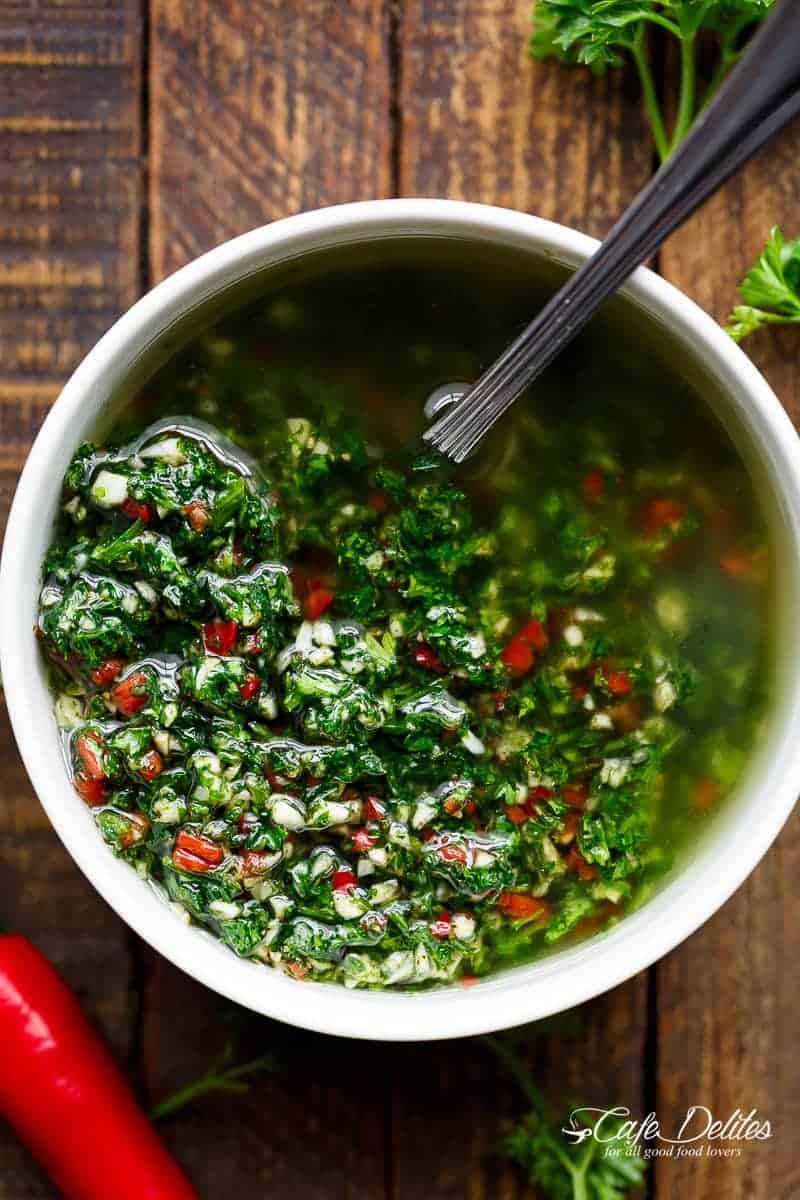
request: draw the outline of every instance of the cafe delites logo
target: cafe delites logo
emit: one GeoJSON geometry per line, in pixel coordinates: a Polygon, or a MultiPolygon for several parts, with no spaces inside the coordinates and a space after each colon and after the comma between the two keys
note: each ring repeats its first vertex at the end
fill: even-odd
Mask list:
{"type": "Polygon", "coordinates": [[[705,1105],[691,1104],[676,1129],[664,1129],[656,1114],[650,1111],[642,1120],[633,1119],[629,1108],[622,1106],[605,1109],[597,1107],[583,1106],[573,1109],[562,1132],[572,1143],[579,1144],[592,1137],[601,1145],[606,1156],[639,1156],[643,1158],[666,1157],[740,1157],[743,1143],[766,1141],[773,1136],[770,1121],[761,1117],[755,1108],[745,1113],[737,1107],[728,1117],[718,1117],[705,1105]]]}

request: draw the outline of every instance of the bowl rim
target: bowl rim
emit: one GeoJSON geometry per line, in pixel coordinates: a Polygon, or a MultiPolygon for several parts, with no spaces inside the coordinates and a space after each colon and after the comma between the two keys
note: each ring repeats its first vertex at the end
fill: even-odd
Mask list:
{"type": "MultiPolygon", "coordinates": [[[[25,551],[49,521],[46,497],[55,474],[52,462],[72,452],[108,396],[151,342],[180,316],[241,279],[291,255],[338,243],[417,233],[512,243],[573,266],[592,253],[599,242],[571,228],[512,210],[458,201],[413,198],[338,205],[282,219],[223,243],[166,278],[128,310],[99,341],[74,372],[46,417],[23,468],[9,516],[0,567],[0,659],[9,715],[19,750],[37,795],[68,852],[105,900],[141,937],[182,970],[233,1001],[268,1016],[319,1032],[373,1040],[426,1040],[471,1035],[514,1026],[575,1006],[627,980],[677,945],[709,918],[752,871],[782,827],[795,802],[794,780],[800,777],[800,678],[795,674],[781,708],[775,747],[759,781],[704,848],[653,897],[608,932],[546,958],[490,976],[468,988],[456,985],[415,993],[350,990],[338,985],[297,982],[251,961],[238,959],[216,939],[172,915],[154,889],[103,847],[90,816],[71,788],[61,762],[41,750],[53,722],[51,701],[35,662],[28,598],[38,591],[39,558],[25,551]]],[[[773,482],[792,547],[795,585],[800,546],[800,443],[789,418],[763,376],[709,315],[664,279],[640,267],[621,291],[687,341],[691,340],[746,423],[748,436],[773,482]]]]}

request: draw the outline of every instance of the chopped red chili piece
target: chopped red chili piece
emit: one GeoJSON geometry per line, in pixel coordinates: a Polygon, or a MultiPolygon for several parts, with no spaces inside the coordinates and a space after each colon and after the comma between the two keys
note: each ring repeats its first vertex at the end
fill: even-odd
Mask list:
{"type": "Polygon", "coordinates": [[[136,671],[129,675],[117,684],[112,690],[111,699],[120,713],[125,716],[131,716],[138,712],[146,705],[148,697],[146,689],[148,681],[147,675],[142,671],[136,671]]]}
{"type": "Polygon", "coordinates": [[[351,835],[353,847],[356,851],[365,852],[369,850],[378,840],[377,835],[371,834],[367,828],[363,827],[352,830],[351,835]]]}
{"type": "Polygon", "coordinates": [[[182,829],[177,835],[173,855],[173,862],[190,870],[201,871],[206,871],[222,862],[224,855],[224,851],[222,847],[210,839],[201,835],[194,834],[182,829]]]}
{"type": "Polygon", "coordinates": [[[517,804],[511,805],[504,805],[504,811],[513,824],[518,825],[523,823],[528,819],[529,815],[524,806],[517,804]]]}
{"type": "Polygon", "coordinates": [[[120,506],[121,511],[127,516],[133,520],[138,520],[144,523],[149,522],[152,516],[152,508],[146,503],[138,501],[129,496],[120,506]]]}
{"type": "Polygon", "coordinates": [[[99,687],[103,687],[112,682],[119,674],[124,664],[124,660],[118,657],[111,657],[105,660],[95,668],[89,672],[89,677],[92,682],[99,687]]]}
{"type": "Polygon", "coordinates": [[[127,849],[143,840],[150,826],[150,821],[145,813],[138,811],[127,814],[129,822],[128,828],[120,834],[120,845],[122,849],[127,849]]]}
{"type": "Polygon", "coordinates": [[[577,845],[573,845],[570,850],[566,858],[566,862],[568,869],[575,872],[581,880],[588,881],[597,878],[597,870],[593,865],[587,862],[577,845]]]}
{"type": "Polygon", "coordinates": [[[104,778],[106,774],[103,763],[103,754],[105,747],[99,735],[90,731],[78,735],[75,744],[75,749],[83,764],[82,774],[91,780],[99,780],[104,778]]]}
{"type": "Polygon", "coordinates": [[[251,850],[247,849],[242,856],[243,870],[245,877],[252,877],[265,875],[273,864],[274,855],[264,852],[251,850]]]}
{"type": "Polygon", "coordinates": [[[213,621],[202,626],[202,636],[204,648],[208,654],[228,655],[236,640],[239,625],[234,621],[213,621]]]}
{"type": "Polygon", "coordinates": [[[335,592],[328,587],[322,580],[312,579],[308,582],[307,593],[303,601],[303,609],[305,617],[309,620],[316,620],[328,609],[335,599],[335,592]]]}
{"type": "Polygon", "coordinates": [[[150,749],[145,754],[140,761],[138,772],[142,778],[148,781],[157,777],[163,771],[163,760],[158,751],[154,749],[150,749]]]}
{"type": "Polygon", "coordinates": [[[429,928],[432,936],[440,940],[448,938],[451,932],[451,923],[450,914],[446,911],[442,911],[434,922],[432,922],[429,928]]]}
{"type": "Polygon", "coordinates": [[[499,689],[493,693],[493,697],[496,712],[501,712],[505,707],[505,703],[511,692],[507,689],[499,689]]]}
{"type": "Polygon", "coordinates": [[[334,891],[348,890],[356,887],[357,883],[356,877],[352,870],[344,868],[335,871],[332,877],[332,885],[334,891]]]}
{"type": "Polygon", "coordinates": [[[608,673],[606,680],[608,689],[611,694],[617,696],[627,695],[632,689],[632,683],[628,674],[624,671],[617,671],[608,673]]]}
{"type": "Polygon", "coordinates": [[[571,695],[574,700],[578,701],[584,699],[588,693],[588,689],[585,685],[577,684],[571,688],[571,695]]]}
{"type": "Polygon", "coordinates": [[[525,802],[525,808],[529,816],[534,817],[538,814],[539,804],[543,801],[550,799],[553,795],[553,790],[549,788],[541,786],[536,786],[529,790],[527,798],[525,802]]]}
{"type": "Polygon", "coordinates": [[[307,976],[309,970],[297,962],[289,962],[287,965],[287,969],[296,980],[301,981],[307,976]]]}
{"type": "Polygon", "coordinates": [[[587,792],[585,784],[566,785],[560,790],[564,801],[569,805],[576,808],[581,808],[585,805],[587,792]]]}
{"type": "Polygon", "coordinates": [[[719,797],[719,788],[716,780],[709,776],[700,776],[695,782],[692,794],[692,803],[695,808],[701,811],[706,811],[713,807],[719,797]]]}
{"type": "Polygon", "coordinates": [[[542,899],[523,893],[507,891],[502,891],[498,899],[498,907],[512,917],[517,919],[543,915],[547,913],[549,907],[542,899]]]}
{"type": "Polygon", "coordinates": [[[204,532],[210,523],[211,519],[207,506],[203,503],[198,501],[192,501],[183,506],[183,512],[187,518],[189,524],[193,531],[200,533],[204,532]]]}
{"type": "Polygon", "coordinates": [[[106,789],[104,781],[98,778],[91,778],[81,771],[74,777],[73,782],[75,789],[86,803],[93,807],[101,806],[105,803],[106,795],[106,789]]]}
{"type": "Polygon", "coordinates": [[[465,802],[464,807],[464,812],[468,815],[473,815],[477,810],[477,806],[475,802],[472,798],[468,798],[465,802]]]}
{"type": "Polygon", "coordinates": [[[589,502],[596,502],[602,495],[605,489],[605,475],[600,469],[591,469],[583,478],[581,484],[584,497],[589,502]]]}
{"type": "Polygon", "coordinates": [[[441,660],[431,646],[423,642],[414,644],[413,653],[413,658],[417,665],[425,669],[439,671],[444,669],[441,660]]]}
{"type": "Polygon", "coordinates": [[[468,859],[468,854],[466,848],[458,844],[452,843],[446,843],[438,848],[438,856],[446,861],[466,863],[468,859]]]}
{"type": "Polygon", "coordinates": [[[385,513],[391,506],[391,498],[383,491],[379,489],[372,489],[368,492],[367,499],[367,504],[375,511],[379,513],[385,513]]]}
{"type": "Polygon", "coordinates": [[[368,796],[364,804],[363,813],[364,819],[368,821],[378,821],[382,819],[386,816],[386,808],[382,801],[373,796],[368,796]]]}
{"type": "Polygon", "coordinates": [[[240,694],[244,700],[249,700],[253,698],[260,689],[261,683],[259,676],[254,673],[250,672],[245,677],[244,681],[239,687],[240,694]]]}
{"type": "Polygon", "coordinates": [[[501,653],[500,658],[504,665],[510,670],[519,674],[525,674],[531,669],[535,662],[536,652],[545,649],[548,643],[547,635],[540,621],[532,619],[510,639],[501,653]]]}
{"type": "Polygon", "coordinates": [[[686,512],[686,506],[684,502],[676,498],[664,497],[655,497],[646,504],[642,511],[640,521],[641,528],[646,537],[655,537],[666,528],[676,528],[683,518],[686,512]]]}

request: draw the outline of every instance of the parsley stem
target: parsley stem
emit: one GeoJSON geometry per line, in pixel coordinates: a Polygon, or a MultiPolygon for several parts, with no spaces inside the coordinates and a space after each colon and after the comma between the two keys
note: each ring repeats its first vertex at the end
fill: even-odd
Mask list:
{"type": "Polygon", "coordinates": [[[275,1063],[272,1055],[264,1055],[249,1062],[220,1071],[218,1067],[212,1067],[206,1074],[169,1094],[150,1109],[149,1114],[151,1120],[155,1122],[177,1111],[200,1097],[216,1091],[238,1092],[246,1090],[247,1084],[241,1082],[246,1076],[273,1069],[275,1063]]]}
{"type": "Polygon", "coordinates": [[[660,162],[664,162],[668,156],[670,148],[664,125],[654,80],[647,55],[642,43],[641,33],[631,45],[631,52],[638,71],[646,110],[660,162]]]}
{"type": "Polygon", "coordinates": [[[695,34],[684,34],[680,44],[680,84],[678,110],[668,154],[671,154],[681,142],[691,126],[695,113],[696,77],[697,76],[695,34]]]}

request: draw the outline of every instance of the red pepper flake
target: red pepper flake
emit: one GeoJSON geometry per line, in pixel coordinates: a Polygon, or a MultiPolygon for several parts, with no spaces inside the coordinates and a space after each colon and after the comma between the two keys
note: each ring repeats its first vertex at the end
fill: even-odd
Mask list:
{"type": "Polygon", "coordinates": [[[135,671],[117,684],[111,691],[111,699],[120,713],[125,716],[131,716],[142,710],[148,699],[147,690],[148,676],[142,671],[135,671]]]}
{"type": "Polygon", "coordinates": [[[538,814],[540,802],[550,799],[554,794],[552,789],[541,786],[536,786],[529,790],[525,803],[525,808],[529,816],[534,817],[538,814]]]}
{"type": "Polygon", "coordinates": [[[686,506],[684,502],[676,498],[664,497],[653,497],[644,507],[640,515],[640,527],[645,536],[649,538],[655,537],[665,529],[676,529],[686,513],[686,506]]]}
{"type": "Polygon", "coordinates": [[[507,891],[502,891],[498,899],[498,907],[512,918],[519,919],[525,919],[537,916],[543,916],[549,911],[548,906],[542,899],[523,893],[507,891]]]}
{"type": "Polygon", "coordinates": [[[537,651],[544,650],[549,642],[541,622],[535,619],[530,619],[507,643],[500,656],[502,663],[511,671],[517,674],[526,674],[534,665],[537,651]]]}
{"type": "Polygon", "coordinates": [[[99,735],[92,732],[79,734],[76,740],[75,749],[83,764],[82,775],[91,780],[102,780],[106,774],[103,764],[103,754],[105,747],[99,735]]]}
{"type": "Polygon", "coordinates": [[[615,671],[608,674],[606,680],[608,689],[611,694],[615,696],[623,696],[628,694],[632,689],[632,683],[628,674],[624,671],[615,671]]]}
{"type": "Polygon", "coordinates": [[[99,687],[103,687],[110,683],[118,676],[122,669],[124,664],[124,660],[118,657],[112,656],[102,662],[95,668],[89,672],[89,677],[92,683],[99,687]]]}
{"type": "Polygon", "coordinates": [[[692,793],[692,806],[699,811],[709,811],[719,799],[719,788],[717,783],[712,777],[704,775],[699,777],[695,782],[692,793]]]}
{"type": "Polygon", "coordinates": [[[500,712],[504,710],[506,701],[511,692],[507,689],[499,689],[493,693],[492,698],[494,702],[496,712],[500,712]]]}
{"type": "Polygon", "coordinates": [[[343,868],[335,871],[332,877],[332,886],[334,891],[340,891],[354,889],[357,885],[357,881],[354,872],[348,868],[343,868]]]}
{"type": "Polygon", "coordinates": [[[138,520],[144,523],[149,522],[152,516],[152,509],[147,503],[141,502],[129,497],[120,505],[121,511],[127,516],[133,520],[138,520]]]}
{"type": "Polygon", "coordinates": [[[467,815],[472,816],[477,810],[477,806],[475,802],[472,798],[468,798],[465,802],[464,807],[464,811],[467,815]]]}
{"type": "Polygon", "coordinates": [[[518,825],[523,823],[527,820],[529,815],[526,811],[524,806],[516,804],[511,805],[503,805],[504,811],[513,824],[518,825]]]}
{"type": "Polygon", "coordinates": [[[367,852],[378,840],[377,835],[372,835],[366,827],[360,827],[352,831],[351,835],[353,847],[357,852],[367,852]]]}
{"type": "Polygon", "coordinates": [[[479,982],[479,977],[473,974],[464,974],[458,981],[462,987],[469,987],[473,986],[479,982]]]}
{"type": "Polygon", "coordinates": [[[597,502],[603,494],[605,489],[605,474],[599,469],[596,468],[589,471],[583,478],[581,482],[581,486],[584,497],[588,503],[592,503],[597,502]]]}
{"type": "Polygon", "coordinates": [[[296,980],[300,981],[304,980],[308,973],[307,969],[298,962],[287,962],[287,968],[290,973],[296,980]]]}
{"type": "Polygon", "coordinates": [[[123,850],[141,842],[144,838],[150,826],[149,818],[143,812],[137,811],[128,815],[129,824],[127,829],[120,834],[120,845],[123,850]]]}
{"type": "Polygon", "coordinates": [[[261,685],[260,677],[253,672],[249,672],[245,677],[244,681],[239,687],[239,693],[244,700],[249,700],[253,698],[259,690],[261,685]]]}
{"type": "Polygon", "coordinates": [[[760,549],[753,552],[737,551],[730,551],[722,555],[718,560],[720,569],[732,578],[740,581],[754,583],[763,583],[767,573],[767,557],[764,551],[760,549]]]}
{"type": "Polygon", "coordinates": [[[102,806],[105,802],[106,796],[106,790],[104,780],[97,778],[91,778],[82,772],[74,776],[73,783],[75,789],[81,797],[89,806],[94,807],[102,806]]]}
{"type": "Polygon", "coordinates": [[[214,621],[202,625],[202,638],[205,652],[223,656],[228,654],[234,645],[238,631],[238,624],[234,621],[214,621]]]}
{"type": "Polygon", "coordinates": [[[451,931],[451,918],[448,912],[443,910],[435,921],[430,924],[430,932],[432,936],[440,940],[449,938],[451,931]]]}
{"type": "Polygon", "coordinates": [[[585,685],[577,684],[571,688],[571,695],[574,700],[579,701],[584,699],[588,693],[588,689],[585,685]]]}
{"type": "Polygon", "coordinates": [[[364,819],[368,821],[381,821],[386,815],[386,809],[381,800],[374,796],[368,796],[364,805],[363,812],[364,819]]]}
{"type": "Polygon", "coordinates": [[[444,669],[442,662],[431,646],[423,642],[419,642],[414,645],[413,652],[413,657],[416,664],[424,669],[438,671],[443,671],[444,669]]]}
{"type": "Polygon", "coordinates": [[[208,872],[213,866],[219,865],[225,856],[223,848],[210,839],[203,836],[190,833],[183,829],[177,835],[172,857],[174,865],[184,869],[198,873],[208,872]]]}
{"type": "Polygon", "coordinates": [[[317,579],[308,580],[307,592],[303,600],[303,609],[305,617],[312,621],[317,619],[328,609],[335,599],[335,592],[328,587],[323,580],[317,579]]]}
{"type": "Polygon", "coordinates": [[[154,749],[150,749],[145,754],[140,761],[138,772],[144,780],[149,781],[157,777],[163,771],[163,760],[158,751],[154,749]]]}
{"type": "Polygon", "coordinates": [[[210,523],[211,519],[207,506],[203,503],[198,501],[192,501],[183,506],[182,510],[187,519],[190,526],[194,532],[203,533],[210,523]]]}

